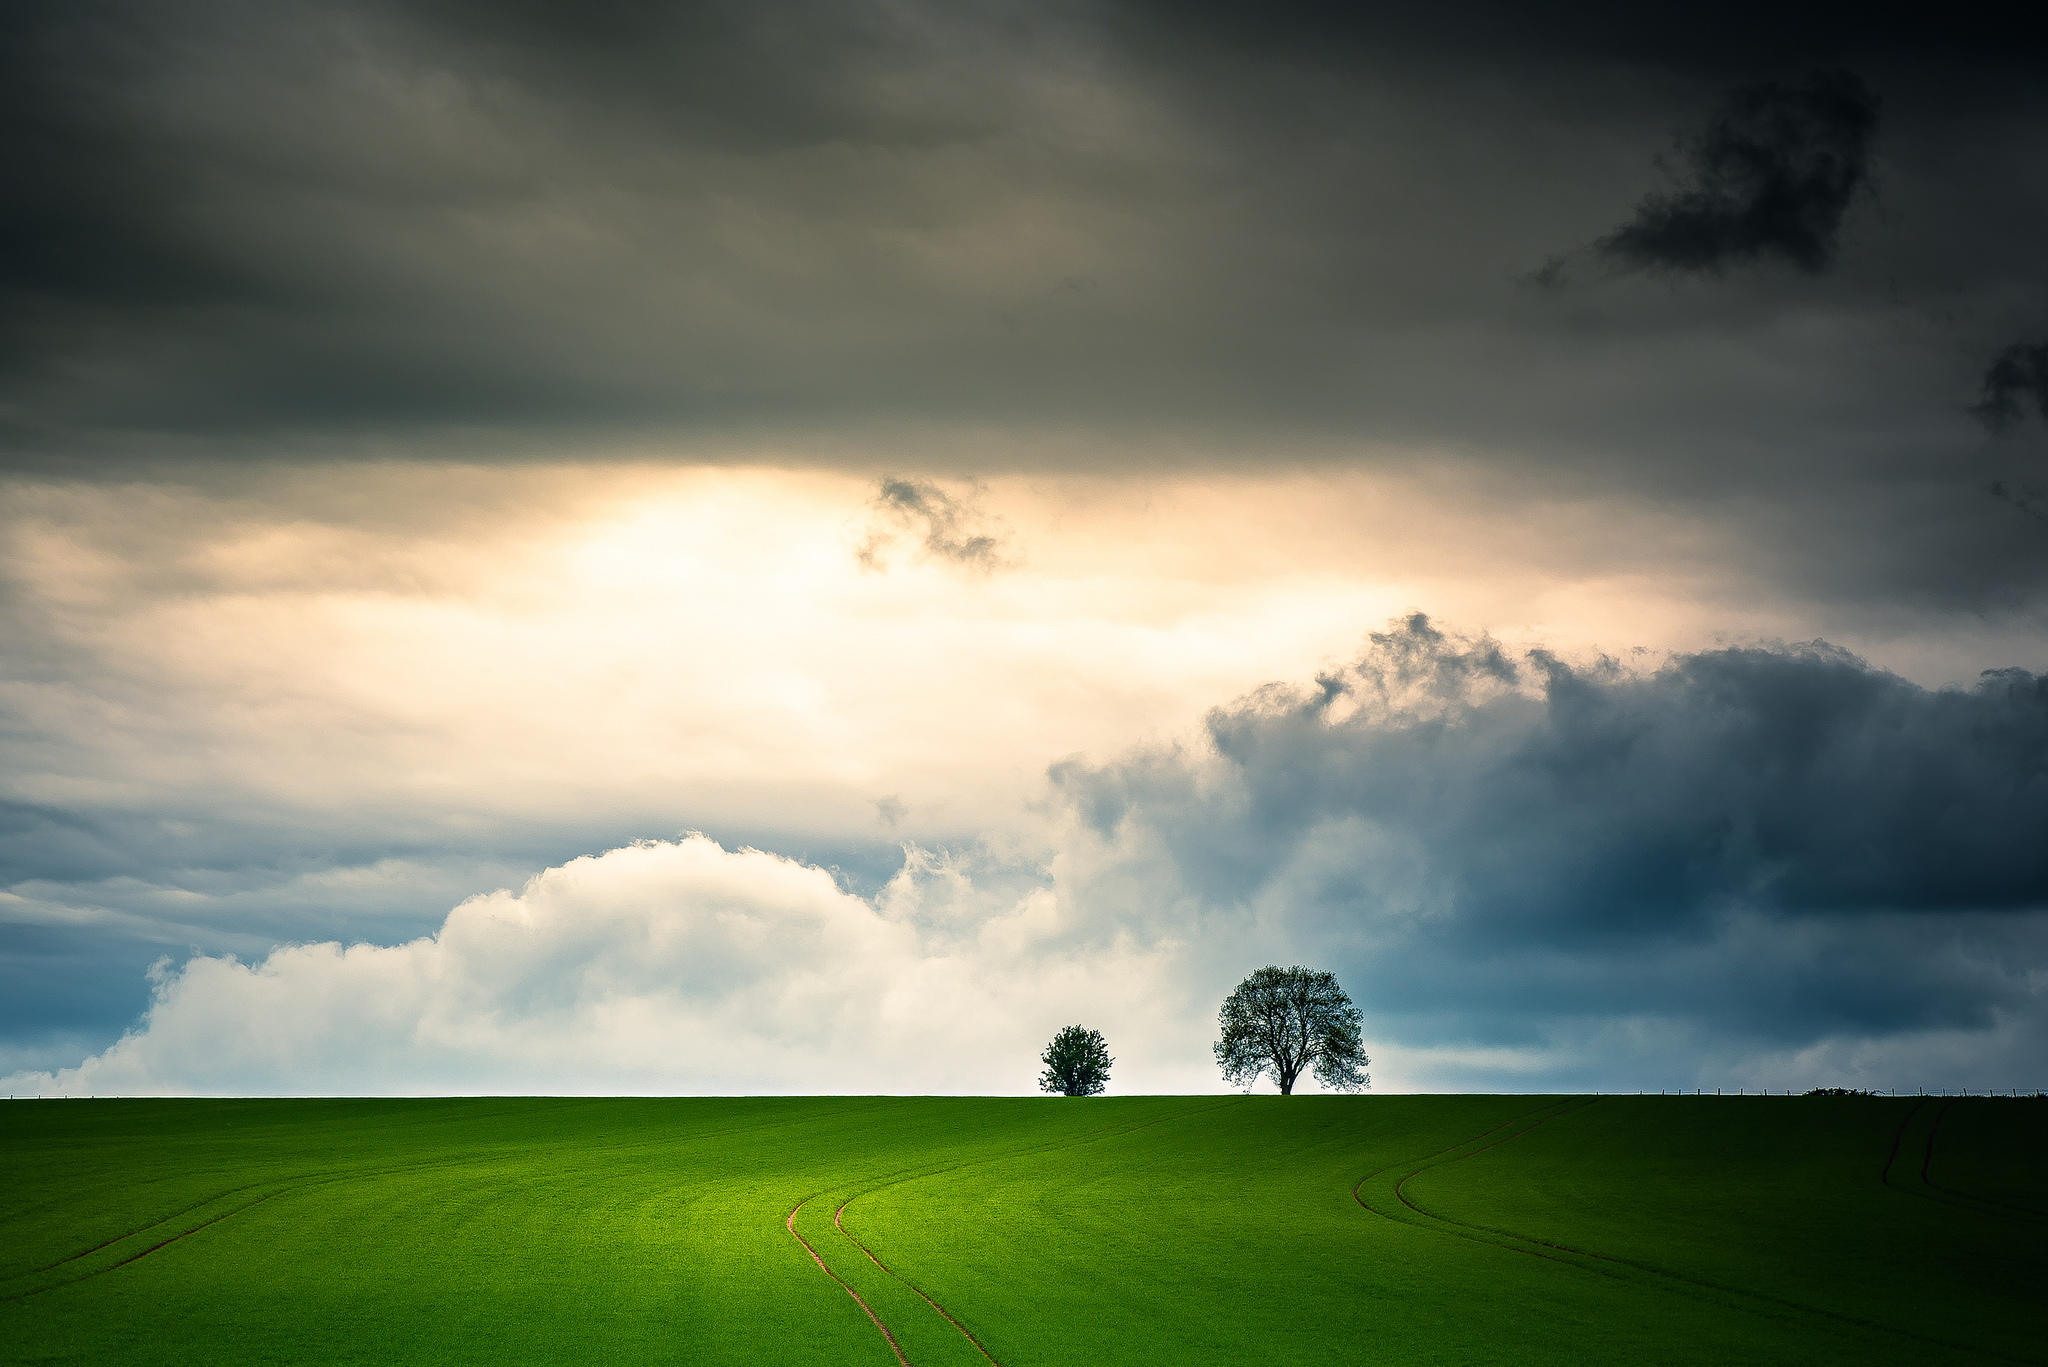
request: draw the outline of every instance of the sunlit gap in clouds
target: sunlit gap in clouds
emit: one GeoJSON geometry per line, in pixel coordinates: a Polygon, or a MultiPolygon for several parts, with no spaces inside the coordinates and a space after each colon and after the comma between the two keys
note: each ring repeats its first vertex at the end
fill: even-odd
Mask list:
{"type": "MultiPolygon", "coordinates": [[[[243,789],[315,809],[373,799],[527,813],[565,802],[634,806],[696,819],[869,827],[874,797],[895,793],[923,816],[965,829],[1002,818],[1050,759],[1187,723],[1214,701],[1345,653],[1365,624],[1403,606],[1403,586],[1350,579],[1246,528],[1243,495],[1291,502],[1285,485],[1221,500],[1196,480],[1180,491],[993,481],[983,501],[1013,528],[1014,563],[977,575],[903,544],[873,569],[858,563],[875,481],[836,474],[634,467],[563,470],[374,469],[272,482],[261,495],[217,496],[194,488],[30,488],[6,528],[22,633],[39,642],[66,685],[22,690],[48,731],[96,754],[101,783],[243,789]]],[[[1328,503],[1288,518],[1297,540],[1328,503]]],[[[42,779],[70,790],[77,772],[42,779]]]]}

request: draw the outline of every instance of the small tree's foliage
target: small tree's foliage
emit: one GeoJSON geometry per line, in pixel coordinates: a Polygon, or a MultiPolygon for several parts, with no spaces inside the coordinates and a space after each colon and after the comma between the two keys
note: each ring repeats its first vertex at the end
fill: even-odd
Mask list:
{"type": "Polygon", "coordinates": [[[1107,1052],[1106,1043],[1100,1032],[1076,1024],[1062,1029],[1046,1047],[1041,1057],[1046,1067],[1039,1080],[1041,1090],[1069,1096],[1086,1096],[1100,1094],[1106,1086],[1113,1059],[1107,1052]]]}
{"type": "Polygon", "coordinates": [[[1326,1089],[1351,1092],[1370,1085],[1363,1069],[1370,1061],[1361,1048],[1361,1015],[1330,973],[1298,967],[1283,968],[1268,966],[1251,974],[1227,997],[1218,1014],[1221,1039],[1212,1046],[1225,1080],[1248,1091],[1262,1074],[1270,1072],[1283,1095],[1289,1095],[1301,1074],[1309,1069],[1326,1089]]]}

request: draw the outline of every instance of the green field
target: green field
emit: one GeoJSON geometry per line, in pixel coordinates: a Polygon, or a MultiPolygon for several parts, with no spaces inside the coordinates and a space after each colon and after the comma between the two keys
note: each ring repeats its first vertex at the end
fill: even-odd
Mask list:
{"type": "Polygon", "coordinates": [[[2048,1363],[2048,1101],[2000,1098],[1234,1097],[1088,1099],[835,1099],[12,1102],[0,1115],[0,1362],[397,1363],[620,1362],[912,1364],[1501,1363],[2048,1363]]]}

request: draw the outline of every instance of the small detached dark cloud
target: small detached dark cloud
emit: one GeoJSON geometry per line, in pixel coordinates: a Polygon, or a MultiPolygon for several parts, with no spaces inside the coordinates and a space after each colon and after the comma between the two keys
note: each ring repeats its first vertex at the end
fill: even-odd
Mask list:
{"type": "Polygon", "coordinates": [[[2008,346],[1998,353],[1984,373],[1980,399],[1974,410],[1980,421],[1993,431],[2004,431],[2018,424],[2024,416],[2026,408],[2031,405],[2044,420],[2048,420],[2048,342],[2019,342],[2008,346]]]}
{"type": "Polygon", "coordinates": [[[1927,690],[1824,643],[1708,650],[1639,670],[1608,659],[1573,664],[1541,649],[1513,655],[1488,638],[1459,638],[1418,615],[1375,635],[1360,660],[1303,688],[1271,687],[1209,715],[1205,745],[1055,768],[1053,782],[1096,842],[1103,883],[1134,889],[1191,933],[1325,959],[1359,989],[1389,1047],[1466,1046],[1579,1058],[1609,1085],[1710,1059],[1821,1057],[1900,1061],[1931,1037],[1963,1042],[1987,1068],[2021,1068],[2048,1038],[2048,677],[2017,669],[1989,672],[1970,688],[1927,690]]]}
{"type": "Polygon", "coordinates": [[[933,481],[892,477],[882,479],[869,506],[869,517],[864,536],[854,555],[863,568],[885,573],[895,549],[908,544],[920,558],[949,563],[971,571],[989,573],[1010,563],[1003,533],[980,509],[979,486],[971,483],[960,493],[951,493],[933,481]]]}
{"type": "MultiPolygon", "coordinates": [[[[1879,100],[1856,73],[1837,69],[1815,72],[1796,82],[1767,81],[1737,88],[1702,130],[1680,144],[1683,164],[1674,187],[1646,195],[1630,221],[1594,243],[1594,250],[1609,263],[1627,269],[1659,273],[1715,275],[1731,268],[1777,258],[1811,274],[1827,269],[1835,257],[1844,216],[1869,179],[1872,141],[1878,126],[1879,100]]],[[[1555,261],[1538,273],[1542,283],[1553,283],[1558,272],[1555,261]]]]}

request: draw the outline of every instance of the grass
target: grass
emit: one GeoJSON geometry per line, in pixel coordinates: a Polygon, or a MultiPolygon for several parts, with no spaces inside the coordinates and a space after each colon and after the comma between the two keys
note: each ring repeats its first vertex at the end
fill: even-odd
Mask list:
{"type": "Polygon", "coordinates": [[[1174,1363],[2048,1363],[2039,1296],[2048,1270],[2048,1101],[2012,1099],[1472,1097],[1323,1098],[126,1101],[11,1103],[0,1119],[0,1363],[361,1363],[667,1362],[975,1365],[1174,1363]],[[833,1270],[827,1277],[785,1225],[792,1224],[833,1270]],[[890,1328],[895,1349],[842,1285],[890,1328]]]}

